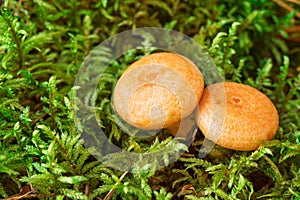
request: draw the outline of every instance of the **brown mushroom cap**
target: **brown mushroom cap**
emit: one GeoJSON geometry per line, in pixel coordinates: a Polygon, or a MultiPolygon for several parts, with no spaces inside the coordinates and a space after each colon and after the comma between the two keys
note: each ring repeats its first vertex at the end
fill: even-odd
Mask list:
{"type": "Polygon", "coordinates": [[[193,112],[200,99],[204,89],[204,81],[201,73],[194,63],[185,57],[174,53],[156,53],[146,56],[135,62],[127,68],[118,81],[115,88],[113,96],[113,101],[114,107],[119,116],[128,123],[138,128],[149,130],[159,129],[168,127],[179,121],[193,112]]]}
{"type": "Polygon", "coordinates": [[[211,84],[204,91],[198,107],[195,112],[196,120],[200,129],[207,138],[226,148],[245,151],[254,150],[258,148],[261,141],[270,140],[274,137],[278,129],[279,119],[277,110],[269,98],[258,90],[252,87],[242,84],[230,82],[211,84]],[[224,98],[222,100],[222,93],[224,98]]]}

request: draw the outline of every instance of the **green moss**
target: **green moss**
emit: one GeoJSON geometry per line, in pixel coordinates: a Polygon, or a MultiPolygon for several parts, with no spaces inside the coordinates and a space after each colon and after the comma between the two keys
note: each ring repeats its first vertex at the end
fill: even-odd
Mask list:
{"type": "MultiPolygon", "coordinates": [[[[295,17],[296,12],[288,12],[273,1],[255,0],[236,1],[232,0],[223,1],[197,0],[135,1],[131,0],[121,1],[94,0],[80,1],[75,0],[67,1],[61,0],[43,1],[39,0],[25,1],[6,1],[1,5],[0,30],[0,199],[15,195],[47,199],[134,199],[300,199],[300,84],[299,61],[300,55],[299,44],[293,39],[299,37],[299,31],[290,36],[284,29],[300,23],[299,18],[295,17]],[[278,110],[280,118],[280,127],[274,140],[263,143],[258,150],[251,152],[241,152],[229,150],[216,146],[210,154],[203,159],[197,158],[199,147],[203,140],[203,136],[199,130],[192,144],[179,160],[165,168],[156,171],[154,158],[153,165],[141,171],[133,167],[132,173],[126,173],[110,168],[90,154],[95,150],[86,148],[80,136],[80,126],[75,126],[74,113],[78,109],[74,104],[77,88],[73,87],[76,74],[86,56],[101,42],[117,33],[137,27],[145,26],[164,27],[179,31],[191,37],[208,50],[224,80],[240,82],[250,85],[264,92],[274,103],[278,110]]],[[[98,87],[98,96],[97,101],[99,122],[108,138],[119,146],[130,151],[141,152],[157,151],[166,146],[172,151],[186,150],[185,146],[174,142],[170,134],[165,130],[147,140],[142,140],[126,134],[120,129],[112,115],[110,98],[112,89],[117,80],[129,64],[154,50],[140,48],[128,52],[113,62],[104,73],[105,77],[98,87]]],[[[170,155],[166,154],[163,162],[168,163],[170,155]]],[[[300,10],[299,6],[289,3],[296,10],[300,10]]]]}

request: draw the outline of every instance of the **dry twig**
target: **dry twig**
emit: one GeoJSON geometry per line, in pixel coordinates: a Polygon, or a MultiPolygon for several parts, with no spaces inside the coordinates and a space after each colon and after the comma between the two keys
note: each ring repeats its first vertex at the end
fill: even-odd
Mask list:
{"type": "MultiPolygon", "coordinates": [[[[104,198],[103,200],[109,200],[112,196],[115,190],[113,189],[112,188],[104,198]]],[[[121,176],[119,179],[119,181],[122,181],[124,177],[128,174],[128,171],[125,171],[121,176]]]]}
{"type": "Polygon", "coordinates": [[[287,0],[287,2],[293,3],[299,5],[300,5],[300,1],[298,0],[287,0]]]}
{"type": "MultiPolygon", "coordinates": [[[[283,8],[290,12],[294,11],[295,9],[288,4],[280,0],[271,0],[283,8]]],[[[300,18],[300,12],[298,12],[294,15],[298,18],[300,18]]]]}

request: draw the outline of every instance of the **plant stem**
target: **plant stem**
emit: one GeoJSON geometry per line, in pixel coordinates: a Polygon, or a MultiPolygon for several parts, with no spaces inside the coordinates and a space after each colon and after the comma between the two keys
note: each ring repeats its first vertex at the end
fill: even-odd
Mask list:
{"type": "MultiPolygon", "coordinates": [[[[225,66],[226,59],[229,47],[229,45],[231,40],[231,36],[229,33],[228,38],[226,44],[226,45],[223,56],[222,62],[221,66],[223,70],[224,69],[224,71],[225,71],[224,65],[225,66]]],[[[225,73],[226,73],[226,72],[223,72],[225,73]]],[[[225,77],[225,74],[224,75],[225,77]]]]}
{"type": "MultiPolygon", "coordinates": [[[[112,196],[115,190],[116,189],[111,189],[104,198],[103,200],[109,200],[112,196]]],[[[119,181],[122,181],[124,177],[128,174],[128,171],[125,171],[121,176],[119,179],[119,181]]]]}
{"type": "Polygon", "coordinates": [[[5,17],[4,18],[10,29],[14,40],[17,46],[17,48],[19,59],[19,69],[22,69],[23,67],[23,54],[20,41],[16,32],[13,26],[12,25],[11,21],[5,17]]]}
{"type": "MultiPolygon", "coordinates": [[[[291,6],[284,2],[280,0],[271,0],[283,8],[290,12],[294,11],[295,9],[291,7],[291,6]]],[[[296,12],[296,17],[300,18],[300,12],[296,12]]]]}
{"type": "Polygon", "coordinates": [[[264,155],[264,157],[263,155],[264,159],[268,162],[275,173],[277,175],[278,183],[282,183],[283,179],[283,178],[278,168],[270,158],[264,155]]]}

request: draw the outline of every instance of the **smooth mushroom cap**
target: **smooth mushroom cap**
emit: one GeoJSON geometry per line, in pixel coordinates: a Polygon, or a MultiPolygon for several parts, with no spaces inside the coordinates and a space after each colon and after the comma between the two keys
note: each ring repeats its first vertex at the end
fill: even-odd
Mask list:
{"type": "Polygon", "coordinates": [[[255,88],[242,84],[230,82],[211,84],[204,91],[198,107],[195,111],[196,121],[200,129],[207,138],[215,142],[219,145],[226,148],[245,151],[254,150],[258,148],[261,141],[270,140],[274,137],[277,131],[279,122],[278,113],[274,105],[268,97],[255,88]]]}
{"type": "Polygon", "coordinates": [[[118,81],[115,88],[113,96],[113,101],[114,107],[117,113],[124,121],[138,128],[149,130],[161,129],[171,126],[193,112],[199,101],[204,89],[204,81],[201,73],[194,63],[186,57],[173,53],[155,53],[150,55],[146,56],[135,62],[127,68],[118,81]]]}

